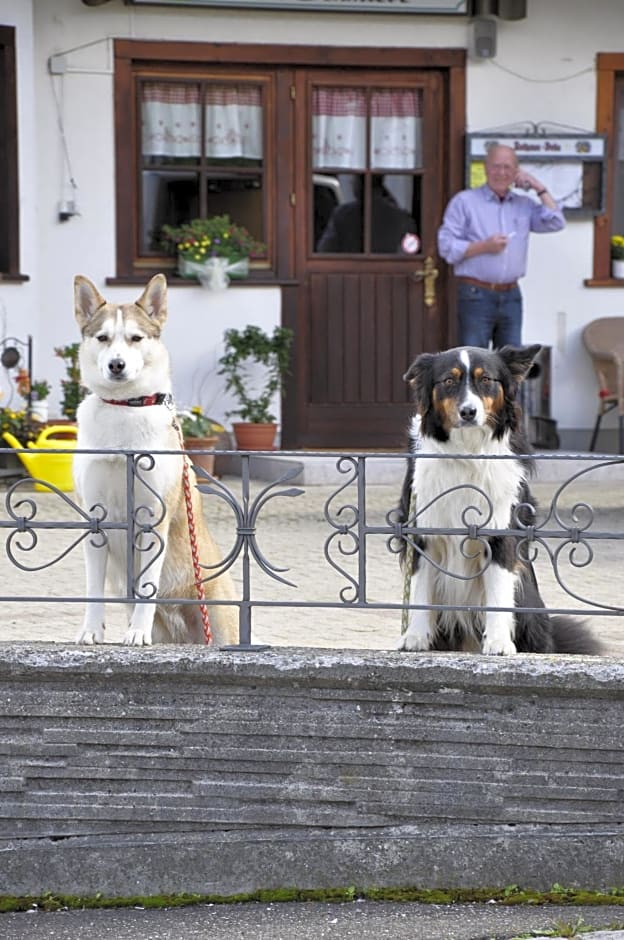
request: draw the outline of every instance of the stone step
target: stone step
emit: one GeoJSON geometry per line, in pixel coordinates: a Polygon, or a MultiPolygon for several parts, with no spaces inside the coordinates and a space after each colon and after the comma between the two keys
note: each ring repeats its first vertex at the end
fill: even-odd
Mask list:
{"type": "MultiPolygon", "coordinates": [[[[333,485],[348,477],[349,454],[293,452],[276,452],[252,455],[250,461],[250,474],[252,479],[274,481],[290,471],[299,472],[288,481],[294,485],[333,485]],[[338,467],[342,455],[345,458],[340,465],[345,472],[341,473],[338,467]]],[[[536,480],[543,482],[563,482],[580,473],[586,482],[615,484],[624,482],[624,457],[620,458],[616,455],[600,455],[558,452],[536,457],[536,480]]],[[[374,485],[391,485],[400,488],[405,470],[405,455],[368,455],[366,466],[367,483],[374,485]]],[[[217,474],[241,476],[241,456],[231,452],[217,457],[217,474]]],[[[353,452],[354,456],[362,452],[353,452]]]]}

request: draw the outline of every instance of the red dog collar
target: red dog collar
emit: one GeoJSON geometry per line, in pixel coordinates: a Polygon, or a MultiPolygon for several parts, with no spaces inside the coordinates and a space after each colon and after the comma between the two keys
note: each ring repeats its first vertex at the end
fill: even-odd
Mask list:
{"type": "Polygon", "coordinates": [[[106,403],[123,406],[138,407],[165,404],[169,404],[172,400],[172,396],[168,393],[154,393],[156,394],[135,397],[124,400],[119,400],[101,399],[106,403]]]}

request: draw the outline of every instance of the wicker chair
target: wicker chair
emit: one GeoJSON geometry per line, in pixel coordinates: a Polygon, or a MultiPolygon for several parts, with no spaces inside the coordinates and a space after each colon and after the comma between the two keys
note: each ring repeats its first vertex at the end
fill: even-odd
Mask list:
{"type": "Polygon", "coordinates": [[[594,320],[585,327],[582,334],[584,344],[590,356],[598,381],[598,411],[589,449],[594,450],[603,415],[617,407],[618,414],[618,453],[624,453],[624,317],[606,317],[594,320]]]}

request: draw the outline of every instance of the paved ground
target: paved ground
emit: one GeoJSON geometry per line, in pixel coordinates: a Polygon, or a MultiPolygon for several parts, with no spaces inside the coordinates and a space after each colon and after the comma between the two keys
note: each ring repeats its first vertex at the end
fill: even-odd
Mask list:
{"type": "MultiPolygon", "coordinates": [[[[624,927],[624,908],[508,907],[492,904],[431,905],[356,901],[347,904],[297,903],[268,904],[212,905],[153,911],[137,910],[81,911],[46,913],[38,912],[0,915],[0,929],[5,940],[207,940],[307,940],[510,940],[521,937],[545,940],[542,930],[550,939],[559,935],[570,936],[570,927],[624,927]]],[[[590,940],[624,940],[623,929],[584,934],[590,940]]]]}
{"type": "MultiPolygon", "coordinates": [[[[400,633],[400,612],[384,610],[363,611],[351,608],[341,597],[353,598],[353,585],[349,579],[362,580],[355,540],[357,526],[340,536],[336,527],[353,524],[355,493],[352,487],[332,499],[336,486],[308,486],[299,497],[279,496],[268,501],[258,516],[256,534],[260,551],[294,586],[278,583],[254,566],[252,570],[252,597],[268,605],[275,602],[293,605],[303,602],[334,604],[333,608],[313,610],[293,606],[256,608],[253,617],[253,641],[275,645],[383,649],[394,649],[400,633]]],[[[590,511],[593,517],[589,532],[606,537],[568,546],[559,555],[555,567],[544,545],[539,550],[536,565],[546,605],[585,611],[601,605],[624,607],[624,591],[620,574],[624,556],[624,485],[586,484],[568,492],[548,521],[547,528],[585,527],[590,511]],[[592,510],[577,508],[574,523],[570,506],[584,501],[592,510]]],[[[84,574],[81,548],[69,549],[76,532],[39,531],[36,547],[27,533],[13,536],[10,544],[20,564],[40,571],[22,571],[10,562],[5,552],[0,554],[0,589],[2,595],[35,596],[42,600],[1,604],[0,640],[73,641],[82,617],[82,603],[46,603],[43,598],[78,598],[84,593],[84,574]],[[54,565],[45,566],[66,550],[67,555],[54,565]]],[[[370,535],[367,540],[367,600],[376,603],[399,603],[402,586],[397,558],[388,551],[386,535],[370,535]]],[[[205,496],[204,503],[211,527],[223,551],[233,544],[234,513],[224,500],[205,496]]],[[[367,489],[366,521],[370,525],[386,525],[386,515],[397,503],[397,487],[380,485],[367,489]]],[[[64,501],[56,495],[37,493],[37,519],[48,521],[75,521],[79,517],[70,493],[64,501]]],[[[624,655],[624,633],[621,616],[610,616],[606,611],[588,621],[603,638],[609,655],[624,655]]],[[[123,606],[110,604],[107,613],[107,641],[119,642],[125,631],[126,617],[123,606]]],[[[548,514],[555,484],[538,484],[535,488],[542,508],[538,523],[548,514]]],[[[240,499],[240,479],[226,477],[222,482],[240,499]]],[[[7,518],[7,509],[0,501],[0,521],[7,518]]],[[[241,581],[239,565],[233,572],[240,587],[241,581]]],[[[553,555],[561,543],[552,542],[549,549],[553,555]]],[[[255,494],[264,484],[254,484],[255,494]]]]}

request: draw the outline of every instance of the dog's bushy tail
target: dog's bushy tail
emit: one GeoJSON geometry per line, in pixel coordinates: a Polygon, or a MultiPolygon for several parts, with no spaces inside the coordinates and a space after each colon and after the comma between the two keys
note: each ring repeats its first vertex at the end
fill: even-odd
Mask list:
{"type": "Polygon", "coordinates": [[[589,628],[584,622],[565,616],[556,615],[551,618],[555,652],[580,655],[604,655],[604,648],[602,644],[591,632],[589,628]]]}

